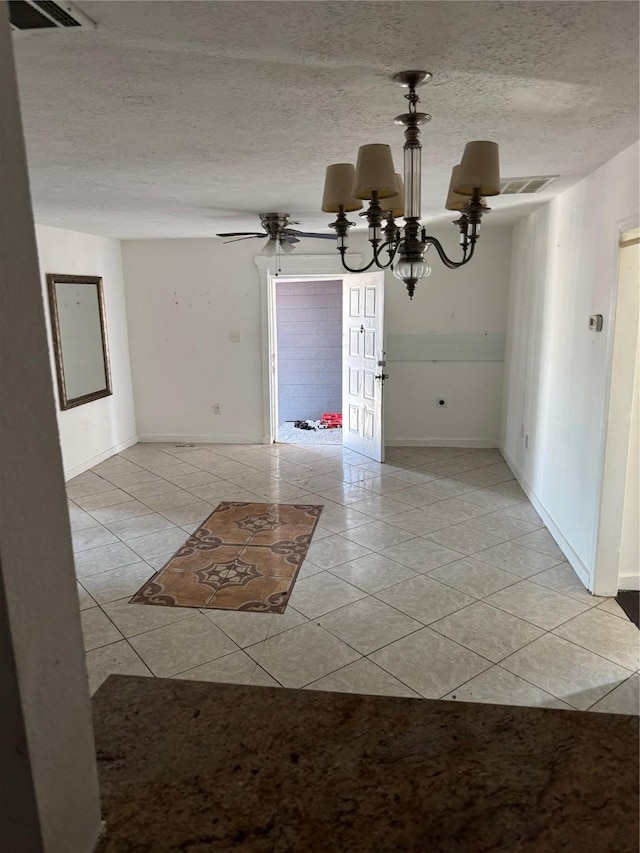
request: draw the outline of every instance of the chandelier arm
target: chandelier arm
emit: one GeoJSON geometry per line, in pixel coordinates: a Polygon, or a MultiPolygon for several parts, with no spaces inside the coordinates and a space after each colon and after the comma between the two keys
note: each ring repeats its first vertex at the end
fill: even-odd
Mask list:
{"type": "Polygon", "coordinates": [[[346,248],[338,248],[341,256],[341,262],[344,269],[351,273],[362,273],[368,271],[376,262],[376,256],[374,255],[373,259],[364,267],[360,269],[356,269],[349,267],[345,260],[345,254],[347,250],[346,248]]]}
{"type": "Polygon", "coordinates": [[[374,253],[374,260],[378,268],[382,269],[386,269],[390,268],[398,252],[400,244],[400,241],[386,241],[380,245],[374,253]],[[383,263],[379,261],[379,257],[383,249],[385,249],[389,246],[394,246],[393,250],[389,250],[389,260],[383,263]]]}
{"type": "Polygon", "coordinates": [[[437,238],[425,235],[423,237],[423,242],[434,246],[442,262],[450,269],[456,269],[462,267],[470,261],[473,255],[475,247],[475,242],[471,242],[468,252],[466,248],[463,251],[463,259],[460,261],[454,261],[449,259],[439,240],[437,238]]]}

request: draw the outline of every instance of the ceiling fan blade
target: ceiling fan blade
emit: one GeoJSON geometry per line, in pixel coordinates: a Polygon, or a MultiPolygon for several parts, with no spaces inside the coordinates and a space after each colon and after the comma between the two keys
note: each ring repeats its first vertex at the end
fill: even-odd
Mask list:
{"type": "Polygon", "coordinates": [[[300,239],[296,236],[292,234],[285,234],[285,236],[281,239],[291,244],[294,244],[300,242],[300,239]]]}
{"type": "Polygon", "coordinates": [[[306,232],[296,231],[292,233],[294,233],[299,237],[303,237],[319,239],[328,239],[335,240],[337,235],[333,234],[328,234],[322,233],[306,232]]]}
{"type": "MultiPolygon", "coordinates": [[[[251,234],[244,236],[236,237],[233,239],[223,241],[223,244],[234,243],[232,242],[237,242],[249,239],[253,239],[257,237],[261,237],[264,238],[265,234],[251,234]]],[[[221,234],[216,236],[222,236],[221,234]]]]}
{"type": "Polygon", "coordinates": [[[215,236],[222,237],[238,237],[245,236],[258,237],[267,236],[263,231],[262,233],[256,232],[231,232],[227,233],[219,233],[215,236]]]}

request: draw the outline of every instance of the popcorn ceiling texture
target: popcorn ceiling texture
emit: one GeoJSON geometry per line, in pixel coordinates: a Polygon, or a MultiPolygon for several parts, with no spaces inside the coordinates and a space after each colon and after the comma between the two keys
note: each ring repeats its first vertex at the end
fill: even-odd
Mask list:
{"type": "Polygon", "coordinates": [[[406,108],[402,91],[389,80],[394,72],[410,67],[427,68],[435,77],[422,91],[422,108],[434,117],[424,129],[423,215],[450,218],[443,210],[449,175],[469,139],[493,139],[500,143],[503,176],[558,174],[562,176],[542,196],[494,199],[492,222],[513,221],[636,141],[638,133],[638,6],[631,2],[316,2],[268,2],[80,2],[80,7],[100,25],[96,31],[37,33],[16,39],[15,45],[36,220],[43,224],[123,238],[210,236],[220,230],[256,230],[258,211],[285,210],[301,220],[304,229],[326,229],[329,218],[319,211],[325,164],[354,159],[359,145],[374,140],[391,144],[398,171],[402,168],[402,133],[392,119],[406,108]]]}

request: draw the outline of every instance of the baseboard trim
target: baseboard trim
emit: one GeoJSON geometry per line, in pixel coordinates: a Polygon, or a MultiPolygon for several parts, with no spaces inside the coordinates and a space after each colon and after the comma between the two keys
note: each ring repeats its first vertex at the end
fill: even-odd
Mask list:
{"type": "Polygon", "coordinates": [[[229,436],[219,435],[195,435],[173,434],[140,434],[137,441],[152,443],[185,443],[208,444],[264,444],[268,442],[264,435],[233,435],[229,436]]]}
{"type": "Polygon", "coordinates": [[[421,438],[389,438],[385,437],[385,445],[396,447],[404,446],[425,447],[433,446],[436,447],[454,447],[499,448],[498,440],[463,438],[431,438],[427,439],[421,438]]]}
{"type": "Polygon", "coordinates": [[[139,440],[137,436],[133,436],[125,441],[119,443],[81,463],[65,470],[65,482],[81,474],[116,454],[136,444],[139,440]]]}
{"type": "Polygon", "coordinates": [[[618,582],[619,590],[631,590],[633,591],[640,590],[640,576],[634,575],[620,574],[618,582]]]}
{"type": "Polygon", "coordinates": [[[572,567],[587,590],[592,592],[590,585],[591,579],[591,572],[588,567],[578,555],[564,535],[545,506],[536,494],[531,485],[518,466],[502,446],[501,452],[520,485],[564,554],[572,567]]]}

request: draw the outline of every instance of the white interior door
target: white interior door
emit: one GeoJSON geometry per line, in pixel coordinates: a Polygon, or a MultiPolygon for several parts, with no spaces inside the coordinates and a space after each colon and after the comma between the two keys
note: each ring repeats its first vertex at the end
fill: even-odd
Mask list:
{"type": "Polygon", "coordinates": [[[382,413],[384,370],[383,331],[384,296],[384,272],[377,272],[345,276],[343,296],[343,445],[378,462],[384,461],[383,418],[382,413]]]}

